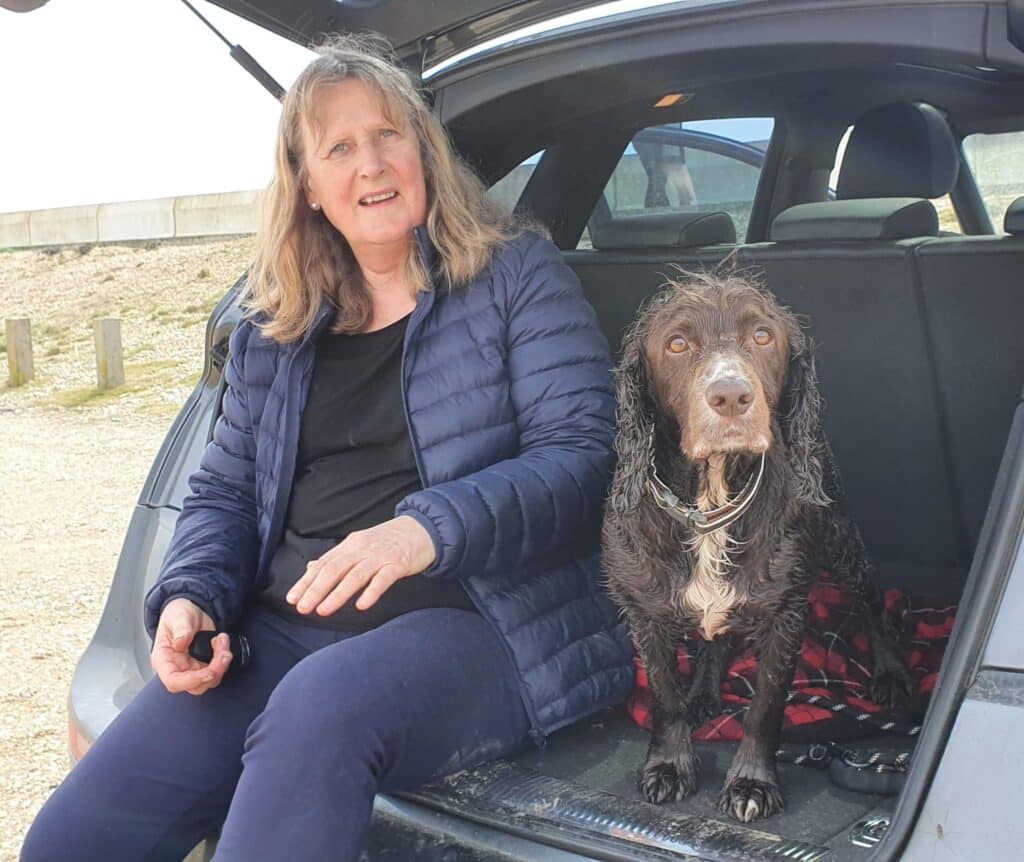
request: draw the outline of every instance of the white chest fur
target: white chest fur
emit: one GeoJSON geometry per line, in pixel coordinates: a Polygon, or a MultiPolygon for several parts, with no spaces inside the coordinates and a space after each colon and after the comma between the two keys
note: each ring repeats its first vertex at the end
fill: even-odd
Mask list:
{"type": "MultiPolygon", "coordinates": [[[[728,630],[729,611],[739,603],[736,591],[729,581],[729,570],[733,565],[729,558],[730,551],[735,549],[736,543],[729,535],[727,526],[707,534],[695,536],[690,548],[693,562],[690,580],[681,596],[682,604],[686,611],[697,616],[699,628],[705,638],[709,640],[728,630]]],[[[724,472],[725,455],[711,455],[707,479],[698,497],[698,505],[705,511],[726,504],[729,494],[724,472]]]]}

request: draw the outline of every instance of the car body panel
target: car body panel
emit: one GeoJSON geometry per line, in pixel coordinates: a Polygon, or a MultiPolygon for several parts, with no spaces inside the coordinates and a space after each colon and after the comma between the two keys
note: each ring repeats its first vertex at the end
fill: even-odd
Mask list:
{"type": "Polygon", "coordinates": [[[1005,828],[979,828],[979,823],[992,823],[992,815],[997,812],[1007,813],[1019,798],[1021,779],[1024,769],[1024,674],[983,669],[969,690],[957,714],[955,724],[910,839],[900,858],[906,862],[956,862],[967,859],[986,860],[1010,860],[1021,856],[1020,837],[1009,818],[1004,822],[1005,828]]]}

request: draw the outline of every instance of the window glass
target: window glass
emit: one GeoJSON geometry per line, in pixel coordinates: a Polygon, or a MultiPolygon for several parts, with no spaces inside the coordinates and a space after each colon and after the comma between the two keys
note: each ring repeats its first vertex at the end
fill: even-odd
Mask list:
{"type": "Polygon", "coordinates": [[[627,146],[605,188],[603,199],[591,219],[590,230],[583,235],[579,248],[588,247],[595,220],[610,219],[628,227],[642,228],[646,217],[663,218],[665,214],[725,211],[732,217],[740,240],[745,237],[766,148],[771,137],[773,121],[770,117],[686,122],[655,126],[640,131],[627,146]]]}
{"type": "Polygon", "coordinates": [[[515,207],[529,179],[545,151],[541,150],[526,159],[489,189],[488,196],[493,200],[501,204],[511,212],[515,207]]]}
{"type": "MultiPolygon", "coordinates": [[[[931,200],[939,216],[939,231],[947,233],[961,233],[961,227],[949,194],[931,200]]],[[[829,190],[835,190],[838,186],[838,181],[843,159],[853,126],[849,126],[838,144],[835,162],[829,177],[829,190]]]]}
{"type": "Polygon", "coordinates": [[[973,174],[986,208],[997,231],[1001,231],[1006,210],[1013,200],[1024,194],[1024,131],[996,134],[979,134],[968,136],[964,141],[965,156],[973,174]]]}
{"type": "Polygon", "coordinates": [[[932,202],[936,208],[939,219],[939,232],[961,234],[961,227],[952,201],[950,196],[947,194],[940,198],[932,199],[932,202]]]}

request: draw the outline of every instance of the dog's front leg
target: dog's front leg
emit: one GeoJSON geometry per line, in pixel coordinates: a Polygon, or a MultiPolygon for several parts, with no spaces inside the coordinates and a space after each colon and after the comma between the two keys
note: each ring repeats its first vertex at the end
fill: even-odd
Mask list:
{"type": "Polygon", "coordinates": [[[687,701],[687,717],[691,728],[697,728],[720,714],[722,710],[721,687],[728,663],[729,643],[727,635],[721,635],[710,641],[703,639],[699,642],[696,655],[692,661],[692,672],[687,701]]]}
{"type": "Polygon", "coordinates": [[[678,672],[676,645],[662,626],[628,615],[638,652],[647,672],[652,698],[651,718],[652,734],[645,762],[641,769],[638,785],[644,799],[655,804],[685,798],[696,789],[697,766],[691,739],[691,729],[687,720],[686,690],[678,672]]]}
{"type": "Polygon", "coordinates": [[[756,688],[743,727],[743,736],[733,760],[719,802],[720,810],[742,822],[749,822],[766,817],[782,809],[784,804],[775,769],[775,753],[778,747],[786,699],[801,645],[805,622],[806,599],[799,596],[776,614],[769,623],[758,657],[756,688]]]}

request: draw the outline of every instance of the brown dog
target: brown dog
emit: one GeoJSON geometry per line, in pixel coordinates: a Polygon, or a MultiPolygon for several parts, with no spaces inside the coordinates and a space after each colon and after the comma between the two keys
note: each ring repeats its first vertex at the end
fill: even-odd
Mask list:
{"type": "Polygon", "coordinates": [[[617,371],[619,407],[618,463],[604,519],[603,554],[612,594],[622,606],[649,679],[652,696],[652,738],[638,784],[645,799],[654,803],[686,797],[697,787],[691,729],[721,711],[719,691],[732,635],[753,637],[758,645],[757,689],[744,723],[744,733],[719,800],[721,809],[744,823],[769,815],[783,807],[774,764],[787,696],[804,632],[809,589],[823,566],[847,581],[862,613],[875,658],[872,698],[901,710],[910,703],[910,677],[896,653],[860,534],[844,510],[838,474],[821,426],[821,409],[810,346],[794,316],[751,279],[735,275],[685,275],[648,303],[625,337],[623,359],[617,371]],[[689,690],[677,674],[676,648],[684,633],[695,629],[705,638],[689,690]]]}

